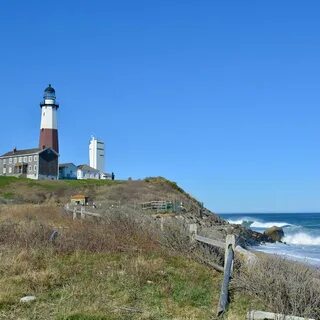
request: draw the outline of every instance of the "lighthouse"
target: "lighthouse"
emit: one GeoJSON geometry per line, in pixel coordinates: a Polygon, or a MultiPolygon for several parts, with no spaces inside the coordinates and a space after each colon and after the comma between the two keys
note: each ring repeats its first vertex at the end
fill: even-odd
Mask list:
{"type": "Polygon", "coordinates": [[[59,153],[58,135],[57,120],[57,111],[60,105],[56,103],[56,97],[54,88],[49,84],[47,88],[44,91],[43,101],[40,103],[41,111],[41,120],[40,135],[39,148],[42,149],[49,147],[59,153]]]}

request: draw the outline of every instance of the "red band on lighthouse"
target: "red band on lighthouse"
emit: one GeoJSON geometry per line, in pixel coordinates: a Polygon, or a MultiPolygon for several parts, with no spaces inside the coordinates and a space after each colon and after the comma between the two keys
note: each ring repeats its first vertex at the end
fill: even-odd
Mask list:
{"type": "Polygon", "coordinates": [[[40,138],[39,147],[43,149],[44,148],[50,147],[58,153],[59,153],[58,133],[58,130],[56,129],[43,129],[43,127],[40,131],[40,138]]]}

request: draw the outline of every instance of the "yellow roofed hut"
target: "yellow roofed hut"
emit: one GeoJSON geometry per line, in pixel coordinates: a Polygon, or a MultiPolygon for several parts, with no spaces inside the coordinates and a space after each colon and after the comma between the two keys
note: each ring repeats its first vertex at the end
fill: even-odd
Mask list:
{"type": "Polygon", "coordinates": [[[86,205],[88,202],[88,197],[82,194],[76,194],[78,195],[73,195],[71,198],[71,204],[78,205],[86,205]]]}

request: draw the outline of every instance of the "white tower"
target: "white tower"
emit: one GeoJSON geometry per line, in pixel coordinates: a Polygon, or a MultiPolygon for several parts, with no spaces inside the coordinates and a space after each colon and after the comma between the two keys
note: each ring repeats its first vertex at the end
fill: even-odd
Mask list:
{"type": "Polygon", "coordinates": [[[92,137],[90,142],[89,145],[89,155],[90,167],[91,167],[98,170],[102,173],[104,173],[105,155],[105,149],[104,142],[100,141],[99,141],[94,137],[92,137]]]}

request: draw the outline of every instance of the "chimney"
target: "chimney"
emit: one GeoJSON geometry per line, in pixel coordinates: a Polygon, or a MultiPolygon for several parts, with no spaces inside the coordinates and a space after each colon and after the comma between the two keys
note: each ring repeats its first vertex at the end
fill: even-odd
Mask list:
{"type": "Polygon", "coordinates": [[[15,146],[13,149],[13,154],[15,154],[17,150],[17,148],[15,146]]]}

